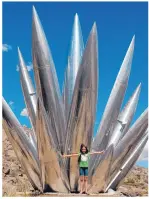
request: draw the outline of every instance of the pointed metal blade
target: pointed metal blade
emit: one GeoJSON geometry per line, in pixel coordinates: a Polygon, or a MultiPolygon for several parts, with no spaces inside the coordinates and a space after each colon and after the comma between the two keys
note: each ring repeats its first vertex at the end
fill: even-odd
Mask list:
{"type": "Polygon", "coordinates": [[[33,146],[32,145],[24,130],[12,111],[11,110],[6,101],[3,98],[2,102],[3,106],[3,127],[14,150],[24,170],[24,171],[28,178],[31,184],[35,190],[37,189],[41,191],[42,191],[41,183],[40,178],[39,161],[38,157],[37,152],[33,146]]]}
{"type": "Polygon", "coordinates": [[[57,77],[54,64],[50,50],[45,35],[35,8],[33,8],[33,14],[32,35],[32,48],[33,64],[35,76],[37,92],[38,98],[39,96],[42,101],[45,109],[48,115],[50,124],[51,126],[51,132],[54,138],[55,148],[59,148],[59,151],[64,152],[66,130],[64,113],[60,91],[57,77]]]}
{"type": "Polygon", "coordinates": [[[108,146],[111,146],[109,145],[114,144],[114,146],[116,146],[121,138],[123,137],[128,130],[134,115],[136,110],[139,98],[141,86],[141,84],[139,84],[139,85],[136,89],[126,105],[125,106],[121,112],[118,117],[117,122],[116,124],[109,140],[108,146]]]}
{"type": "MultiPolygon", "coordinates": [[[[105,109],[103,114],[102,119],[93,143],[92,144],[92,149],[96,151],[98,151],[105,150],[108,144],[110,136],[116,123],[117,118],[120,110],[121,105],[123,101],[129,78],[131,67],[133,55],[135,39],[135,37],[133,37],[122,64],[120,70],[118,74],[112,90],[105,109]]],[[[89,176],[91,176],[93,172],[96,168],[99,163],[100,159],[96,156],[93,156],[95,157],[91,159],[91,164],[93,165],[89,168],[91,168],[89,171],[89,176]]]]}
{"type": "MultiPolygon", "coordinates": [[[[97,38],[97,34],[96,25],[94,24],[92,29],[85,49],[80,67],[78,73],[74,90],[73,98],[71,106],[70,115],[67,128],[67,134],[65,152],[66,154],[70,153],[75,153],[79,152],[80,146],[82,142],[90,149],[93,131],[93,127],[96,110],[97,95],[98,73],[98,55],[97,44],[98,46],[97,38]]],[[[71,190],[77,190],[78,180],[78,162],[77,158],[71,158],[70,161],[70,180],[71,190]]]]}
{"type": "Polygon", "coordinates": [[[37,99],[36,97],[34,88],[28,71],[24,61],[23,57],[19,48],[18,47],[19,64],[20,68],[19,73],[20,71],[20,78],[22,90],[23,93],[26,106],[30,121],[33,128],[32,140],[33,140],[34,145],[36,145],[36,133],[35,126],[36,110],[37,99]]]}

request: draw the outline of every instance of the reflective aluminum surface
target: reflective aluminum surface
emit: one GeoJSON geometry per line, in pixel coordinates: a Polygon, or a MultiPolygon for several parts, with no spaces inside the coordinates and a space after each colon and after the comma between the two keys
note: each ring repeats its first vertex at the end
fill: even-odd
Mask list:
{"type": "Polygon", "coordinates": [[[71,84],[69,82],[70,76],[69,78],[70,74],[70,65],[69,56],[68,59],[68,65],[65,73],[65,77],[63,87],[63,100],[65,115],[66,124],[67,126],[68,116],[69,118],[70,104],[70,100],[69,98],[70,94],[70,90],[71,84]]]}
{"type": "Polygon", "coordinates": [[[106,189],[107,192],[109,188],[111,188],[115,190],[118,185],[122,180],[123,182],[123,180],[134,165],[139,157],[148,139],[148,137],[147,130],[145,134],[139,143],[137,145],[125,162],[121,167],[120,169],[114,177],[109,184],[106,189]]]}
{"type": "MultiPolygon", "coordinates": [[[[98,68],[98,64],[97,35],[96,24],[94,24],[92,29],[85,49],[80,67],[78,73],[74,90],[73,100],[72,101],[70,115],[67,128],[67,136],[66,140],[65,153],[67,154],[71,153],[75,153],[79,152],[81,143],[84,143],[90,149],[91,142],[92,138],[94,121],[96,109],[97,95],[97,90],[98,68]]],[[[78,180],[79,175],[78,174],[78,158],[70,158],[70,186],[73,191],[77,190],[78,180]]]]}
{"type": "Polygon", "coordinates": [[[136,110],[139,98],[141,88],[141,84],[138,85],[140,86],[138,86],[133,94],[126,105],[123,109],[121,113],[120,113],[118,117],[117,122],[114,129],[109,141],[108,146],[111,146],[109,145],[114,144],[116,146],[119,141],[125,134],[128,130],[131,122],[136,110]]]}
{"type": "Polygon", "coordinates": [[[111,165],[113,153],[113,150],[114,148],[112,144],[105,152],[105,153],[101,155],[99,154],[97,154],[101,156],[101,160],[99,166],[97,168],[95,173],[92,177],[92,184],[89,188],[88,193],[95,193],[104,192],[105,189],[107,184],[107,180],[108,178],[111,165]]]}
{"type": "MultiPolygon", "coordinates": [[[[113,131],[112,130],[113,124],[115,123],[118,116],[119,112],[124,96],[127,86],[130,73],[133,55],[135,38],[134,36],[133,38],[128,49],[119,72],[112,90],[105,109],[97,134],[93,143],[93,149],[96,150],[101,150],[102,143],[106,136],[107,138],[108,136],[109,135],[106,135],[113,131]]],[[[102,149],[104,150],[106,146],[103,146],[102,149]]]]}
{"type": "Polygon", "coordinates": [[[40,164],[41,177],[42,183],[42,187],[44,191],[44,192],[51,191],[62,192],[66,193],[69,189],[68,178],[64,170],[64,167],[60,153],[57,152],[54,147],[54,141],[51,134],[49,127],[48,118],[41,101],[39,99],[38,103],[37,112],[37,119],[36,124],[37,124],[36,128],[37,134],[38,152],[40,164]]]}
{"type": "Polygon", "coordinates": [[[69,80],[72,81],[72,85],[71,83],[72,88],[71,92],[72,92],[71,96],[73,95],[73,91],[75,84],[76,79],[79,67],[83,53],[84,48],[83,39],[81,28],[78,15],[77,13],[75,16],[73,30],[71,43],[70,60],[70,78],[71,76],[73,78],[69,80]]]}
{"type": "Polygon", "coordinates": [[[64,111],[63,109],[61,96],[57,77],[54,64],[50,50],[42,27],[38,16],[36,12],[35,8],[33,8],[33,13],[32,34],[32,52],[33,62],[35,77],[37,93],[38,97],[40,97],[43,102],[46,111],[49,118],[49,120],[51,127],[51,131],[52,135],[54,138],[55,146],[60,150],[58,151],[64,152],[65,138],[66,133],[65,124],[64,111]]]}
{"type": "Polygon", "coordinates": [[[19,63],[20,79],[23,93],[26,106],[30,121],[33,128],[33,133],[31,134],[32,138],[31,138],[35,146],[36,144],[36,132],[35,126],[36,114],[36,107],[37,101],[35,91],[28,71],[23,58],[19,48],[18,49],[19,63]]]}
{"type": "Polygon", "coordinates": [[[73,93],[75,84],[78,71],[80,65],[83,52],[84,48],[83,39],[82,35],[81,28],[78,15],[76,13],[74,20],[73,30],[72,33],[71,46],[69,55],[68,60],[68,66],[66,70],[63,94],[64,103],[65,105],[67,104],[66,108],[65,106],[66,121],[68,120],[68,116],[70,111],[70,107],[72,100],[73,93]]]}
{"type": "Polygon", "coordinates": [[[112,163],[110,175],[110,182],[112,178],[113,178],[120,168],[121,166],[131,154],[135,147],[138,143],[143,135],[144,135],[148,127],[148,109],[146,109],[137,120],[120,141],[114,151],[112,163]]]}
{"type": "Polygon", "coordinates": [[[23,128],[13,113],[5,100],[3,98],[2,102],[3,114],[3,127],[7,136],[8,136],[10,142],[20,162],[23,169],[34,189],[38,189],[42,191],[40,178],[39,163],[37,152],[33,146],[32,145],[23,128]]]}
{"type": "MultiPolygon", "coordinates": [[[[108,144],[109,139],[111,134],[112,134],[114,126],[115,126],[116,122],[120,109],[127,87],[128,82],[130,73],[133,55],[135,39],[135,37],[133,37],[133,38],[128,49],[119,72],[118,74],[112,90],[105,109],[101,120],[100,125],[97,132],[96,136],[92,145],[92,149],[96,151],[98,151],[105,150],[108,144]]],[[[100,160],[98,159],[101,157],[95,156],[93,157],[95,158],[91,158],[90,162],[90,166],[89,175],[93,175],[92,174],[95,168],[97,168],[97,166],[100,160]]]]}

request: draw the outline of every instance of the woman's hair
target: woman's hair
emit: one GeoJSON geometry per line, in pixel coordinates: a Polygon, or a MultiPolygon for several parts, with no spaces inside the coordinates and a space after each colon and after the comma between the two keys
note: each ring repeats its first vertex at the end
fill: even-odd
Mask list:
{"type": "Polygon", "coordinates": [[[86,154],[88,153],[87,145],[86,147],[84,144],[81,144],[80,148],[80,152],[81,154],[79,155],[78,162],[79,164],[81,160],[81,156],[82,153],[83,155],[82,151],[82,148],[85,147],[86,149],[85,155],[86,154]]]}
{"type": "Polygon", "coordinates": [[[85,151],[86,155],[88,153],[88,149],[87,146],[86,146],[83,144],[81,144],[80,149],[80,153],[82,153],[82,148],[85,147],[86,149],[86,153],[85,151]]]}

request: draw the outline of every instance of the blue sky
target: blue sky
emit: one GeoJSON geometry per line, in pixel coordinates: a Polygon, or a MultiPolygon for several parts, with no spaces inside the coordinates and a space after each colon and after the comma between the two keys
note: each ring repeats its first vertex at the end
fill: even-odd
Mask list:
{"type": "MultiPolygon", "coordinates": [[[[148,25],[148,7],[147,3],[132,2],[102,2],[86,3],[76,2],[66,3],[50,2],[38,3],[32,2],[8,3],[4,2],[3,5],[3,44],[8,44],[3,47],[3,95],[7,102],[10,102],[12,109],[21,123],[30,126],[28,118],[20,115],[21,111],[25,108],[20,84],[19,73],[16,69],[18,63],[17,46],[19,46],[29,69],[32,69],[31,64],[32,60],[31,55],[31,41],[32,33],[31,29],[32,23],[32,6],[34,5],[38,13],[51,49],[56,68],[60,86],[62,88],[64,73],[67,63],[67,58],[70,46],[70,42],[74,17],[75,13],[78,13],[83,35],[84,43],[86,43],[88,35],[92,26],[94,21],[97,23],[99,56],[99,79],[98,102],[95,126],[95,132],[96,132],[107,101],[109,96],[118,72],[130,42],[135,33],[136,38],[134,55],[129,83],[123,105],[126,103],[133,92],[140,82],[142,83],[142,87],[138,106],[133,121],[134,122],[145,109],[148,105],[148,52],[148,25]]],[[[140,162],[140,164],[147,167],[147,161],[140,162]]],[[[33,70],[30,70],[31,77],[33,78],[33,70]]]]}

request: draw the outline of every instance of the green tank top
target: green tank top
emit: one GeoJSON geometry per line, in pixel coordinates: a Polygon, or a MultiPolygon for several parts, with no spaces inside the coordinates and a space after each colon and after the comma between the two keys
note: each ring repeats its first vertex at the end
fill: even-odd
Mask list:
{"type": "Polygon", "coordinates": [[[87,168],[88,167],[89,157],[90,159],[90,154],[89,153],[85,154],[83,154],[79,153],[79,157],[81,155],[79,163],[79,167],[87,168]]]}

